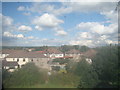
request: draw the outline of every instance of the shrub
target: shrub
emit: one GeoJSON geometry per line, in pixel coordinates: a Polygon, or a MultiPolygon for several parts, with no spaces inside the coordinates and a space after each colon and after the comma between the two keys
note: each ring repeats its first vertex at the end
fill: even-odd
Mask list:
{"type": "Polygon", "coordinates": [[[5,83],[5,87],[12,87],[21,86],[22,87],[27,86],[34,85],[38,83],[43,83],[46,81],[43,79],[46,79],[42,77],[44,77],[42,73],[40,73],[38,68],[33,64],[35,63],[29,63],[27,64],[22,68],[17,71],[13,72],[9,80],[7,79],[6,78],[7,82],[5,83]]]}

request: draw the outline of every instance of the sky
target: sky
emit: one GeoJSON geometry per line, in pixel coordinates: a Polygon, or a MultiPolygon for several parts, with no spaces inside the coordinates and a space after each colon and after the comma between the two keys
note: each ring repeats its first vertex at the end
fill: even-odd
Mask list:
{"type": "Polygon", "coordinates": [[[91,47],[102,46],[108,44],[117,44],[118,42],[118,24],[117,11],[115,11],[117,4],[117,2],[2,2],[2,12],[0,15],[2,18],[2,42],[3,46],[41,46],[46,45],[50,46],[71,45],[85,45],[91,47]]]}

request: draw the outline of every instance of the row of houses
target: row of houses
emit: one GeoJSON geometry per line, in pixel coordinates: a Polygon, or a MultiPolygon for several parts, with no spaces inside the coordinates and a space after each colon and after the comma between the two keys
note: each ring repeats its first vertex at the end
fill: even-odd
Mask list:
{"type": "MultiPolygon", "coordinates": [[[[2,65],[4,69],[8,69],[11,73],[12,72],[17,68],[20,68],[26,64],[26,63],[31,62],[36,63],[34,64],[40,68],[49,69],[47,70],[52,70],[52,68],[50,67],[55,66],[60,66],[59,63],[54,64],[52,63],[51,65],[50,61],[51,63],[53,59],[58,58],[64,58],[62,59],[69,58],[74,58],[76,60],[82,55],[83,55],[83,53],[82,53],[79,51],[74,49],[67,52],[65,54],[58,50],[59,49],[53,48],[49,48],[49,49],[42,51],[34,51],[18,50],[12,50],[8,49],[2,50],[1,55],[0,53],[0,58],[4,59],[3,60],[3,61],[2,65]]],[[[91,59],[87,59],[88,61],[91,59]]],[[[63,66],[65,65],[60,65],[63,66]]],[[[85,54],[84,52],[84,56],[85,54]]]]}

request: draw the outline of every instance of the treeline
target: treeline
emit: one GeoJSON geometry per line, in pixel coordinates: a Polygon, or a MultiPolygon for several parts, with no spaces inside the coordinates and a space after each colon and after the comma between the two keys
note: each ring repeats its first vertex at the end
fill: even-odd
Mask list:
{"type": "Polygon", "coordinates": [[[23,46],[24,47],[18,46],[3,46],[2,49],[8,49],[21,50],[30,49],[31,48],[35,50],[33,51],[43,51],[47,49],[53,47],[51,48],[55,48],[63,52],[66,52],[72,49],[81,50],[79,51],[84,52],[90,49],[90,48],[86,46],[74,45],[64,45],[60,46],[39,46],[33,47],[35,46],[31,47],[27,47],[23,46]]]}
{"type": "Polygon", "coordinates": [[[118,67],[120,64],[119,59],[118,59],[120,56],[120,47],[116,46],[115,46],[109,45],[111,46],[105,46],[97,48],[96,47],[97,53],[97,54],[92,60],[92,64],[89,64],[85,59],[84,57],[79,63],[74,64],[69,62],[70,64],[67,65],[67,71],[74,73],[80,77],[80,82],[78,86],[78,88],[118,88],[120,85],[120,80],[119,76],[120,72],[120,68],[118,67]],[[72,65],[72,69],[71,67],[72,65]]]}

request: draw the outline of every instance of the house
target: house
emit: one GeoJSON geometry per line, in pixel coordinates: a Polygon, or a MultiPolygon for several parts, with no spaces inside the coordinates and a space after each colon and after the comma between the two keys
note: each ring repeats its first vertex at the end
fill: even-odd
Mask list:
{"type": "Polygon", "coordinates": [[[90,64],[92,64],[92,59],[88,58],[84,59],[90,64]]]}
{"type": "Polygon", "coordinates": [[[97,53],[97,51],[93,49],[89,49],[89,50],[83,53],[83,57],[84,56],[86,61],[90,64],[92,64],[92,59],[97,53]]]}
{"type": "Polygon", "coordinates": [[[81,54],[81,52],[80,51],[75,49],[71,49],[71,50],[65,53],[65,56],[73,57],[75,59],[79,59],[79,58],[81,54]]]}
{"type": "Polygon", "coordinates": [[[19,65],[20,68],[26,64],[26,63],[31,62],[35,63],[35,65],[37,65],[39,67],[44,68],[48,68],[47,63],[49,60],[50,59],[46,56],[40,53],[36,52],[28,52],[23,50],[19,51],[20,50],[17,51],[10,54],[8,54],[10,55],[6,57],[6,61],[16,61],[19,65]]]}
{"type": "Polygon", "coordinates": [[[83,57],[84,56],[88,58],[92,58],[91,59],[97,54],[97,51],[93,49],[89,49],[89,50],[83,53],[83,57]]]}
{"type": "Polygon", "coordinates": [[[12,50],[6,49],[5,50],[1,50],[0,53],[0,58],[4,58],[8,56],[11,51],[12,50]]]}
{"type": "Polygon", "coordinates": [[[49,48],[45,50],[45,54],[44,55],[49,57],[52,58],[57,58],[64,57],[64,54],[59,50],[55,48],[49,48]]]}
{"type": "Polygon", "coordinates": [[[15,69],[19,68],[19,64],[15,61],[10,61],[2,60],[2,68],[8,70],[9,72],[13,72],[15,69]]]}

